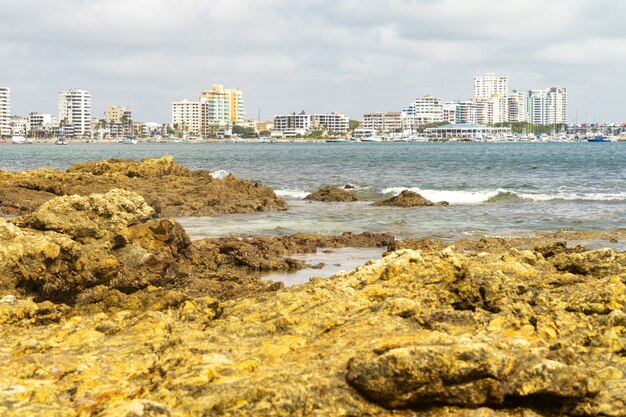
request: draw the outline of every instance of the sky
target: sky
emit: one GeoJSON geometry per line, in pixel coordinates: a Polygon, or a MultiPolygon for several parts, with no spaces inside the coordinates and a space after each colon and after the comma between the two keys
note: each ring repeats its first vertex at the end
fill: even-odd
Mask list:
{"type": "Polygon", "coordinates": [[[247,116],[269,120],[276,114],[305,111],[309,113],[341,112],[356,119],[371,111],[399,111],[416,97],[428,94],[447,100],[469,99],[473,93],[473,77],[489,72],[508,76],[511,89],[525,90],[564,86],[568,91],[570,122],[626,122],[626,0],[155,0],[0,0],[0,86],[11,87],[12,114],[26,115],[32,111],[57,114],[57,92],[73,87],[91,91],[93,115],[101,118],[106,105],[130,105],[135,120],[162,122],[170,121],[170,103],[184,98],[196,100],[200,92],[216,83],[243,90],[247,116]]]}

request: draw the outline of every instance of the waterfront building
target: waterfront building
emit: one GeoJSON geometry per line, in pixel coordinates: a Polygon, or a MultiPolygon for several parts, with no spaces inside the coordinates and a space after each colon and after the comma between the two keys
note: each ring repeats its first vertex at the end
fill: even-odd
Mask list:
{"type": "Polygon", "coordinates": [[[402,115],[405,121],[405,127],[409,129],[416,129],[422,126],[434,123],[444,122],[444,112],[442,99],[426,95],[427,96],[418,97],[407,107],[402,111],[402,115]]]}
{"type": "Polygon", "coordinates": [[[273,121],[260,121],[256,123],[256,129],[258,132],[269,131],[273,130],[274,129],[274,125],[273,121]]]}
{"type": "Polygon", "coordinates": [[[444,116],[444,122],[451,124],[452,124],[456,123],[457,117],[457,102],[447,102],[443,104],[444,116]]]}
{"type": "Polygon", "coordinates": [[[500,76],[493,73],[487,73],[483,76],[478,76],[474,78],[474,98],[490,98],[495,95],[503,96],[507,96],[509,89],[509,81],[507,76],[500,76]]]}
{"type": "Polygon", "coordinates": [[[476,121],[480,124],[491,124],[500,123],[508,121],[508,100],[506,96],[502,96],[497,93],[489,97],[475,97],[473,101],[476,103],[476,121]]]}
{"type": "Polygon", "coordinates": [[[469,100],[465,101],[458,101],[456,105],[456,124],[477,124],[477,106],[476,102],[469,100]]]}
{"type": "Polygon", "coordinates": [[[299,114],[294,113],[286,115],[276,115],[274,118],[274,131],[278,131],[282,132],[296,130],[306,131],[310,131],[312,126],[311,119],[311,115],[308,115],[303,112],[299,114]]]}
{"type": "Polygon", "coordinates": [[[534,124],[546,125],[555,124],[563,124],[567,123],[567,93],[565,88],[556,87],[534,90],[530,90],[528,94],[527,110],[530,122],[534,124]]]}
{"type": "Polygon", "coordinates": [[[400,112],[371,112],[373,113],[364,114],[363,128],[368,129],[373,129],[380,133],[391,132],[402,129],[403,125],[401,114],[400,112]]]}
{"type": "Polygon", "coordinates": [[[111,123],[121,123],[128,122],[132,120],[132,112],[128,108],[121,106],[114,105],[110,106],[107,106],[104,113],[104,118],[106,122],[111,123]]]}
{"type": "Polygon", "coordinates": [[[481,140],[491,138],[500,135],[510,135],[512,130],[508,127],[489,127],[478,124],[451,124],[432,128],[427,128],[424,132],[426,136],[434,140],[481,140]]]}
{"type": "Polygon", "coordinates": [[[59,121],[61,125],[63,135],[70,138],[87,138],[91,137],[92,128],[91,123],[91,95],[88,91],[80,89],[72,89],[59,92],[58,97],[58,107],[59,121]]]}
{"type": "Polygon", "coordinates": [[[508,95],[508,120],[513,123],[518,122],[528,122],[528,115],[527,106],[528,96],[525,92],[514,90],[508,95]]]}
{"type": "Polygon", "coordinates": [[[198,101],[189,101],[183,98],[183,100],[171,103],[172,125],[175,129],[180,129],[186,133],[199,134],[200,132],[200,123],[201,103],[198,101]]]}
{"type": "Polygon", "coordinates": [[[206,132],[217,127],[231,127],[235,125],[241,125],[245,119],[243,93],[237,89],[227,89],[222,85],[213,85],[211,89],[202,91],[199,101],[201,102],[200,125],[202,131],[206,132]]]}
{"type": "Polygon", "coordinates": [[[329,132],[342,133],[348,132],[349,128],[349,118],[343,114],[334,112],[333,113],[319,114],[315,114],[311,116],[311,128],[314,130],[325,130],[329,132]]]}
{"type": "Polygon", "coordinates": [[[10,116],[9,119],[10,130],[11,136],[17,136],[26,137],[28,130],[28,118],[21,116],[10,116]]]}
{"type": "Polygon", "coordinates": [[[10,112],[10,87],[0,87],[0,138],[5,137],[11,136],[9,120],[10,112]]]}

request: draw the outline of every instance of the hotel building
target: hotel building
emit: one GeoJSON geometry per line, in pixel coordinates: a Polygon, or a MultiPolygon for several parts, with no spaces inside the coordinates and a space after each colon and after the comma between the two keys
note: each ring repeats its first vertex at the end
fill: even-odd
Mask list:
{"type": "Polygon", "coordinates": [[[62,127],[62,133],[66,136],[72,138],[84,138],[91,137],[91,96],[89,92],[81,89],[70,89],[70,90],[58,92],[58,105],[59,121],[62,127]]]}
{"type": "Polygon", "coordinates": [[[343,114],[334,112],[332,113],[311,115],[311,126],[313,130],[318,130],[322,129],[326,130],[330,132],[340,133],[344,133],[348,132],[349,128],[349,118],[343,114]]]}
{"type": "Polygon", "coordinates": [[[11,134],[10,123],[9,119],[10,113],[10,88],[6,87],[0,87],[0,137],[9,137],[11,134]]]}

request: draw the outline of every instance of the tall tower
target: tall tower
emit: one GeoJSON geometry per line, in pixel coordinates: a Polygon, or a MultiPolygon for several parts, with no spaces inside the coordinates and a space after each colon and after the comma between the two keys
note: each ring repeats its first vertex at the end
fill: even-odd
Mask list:
{"type": "Polygon", "coordinates": [[[82,138],[91,137],[91,96],[89,92],[81,89],[72,89],[59,92],[58,99],[58,105],[59,121],[63,129],[63,132],[66,136],[74,138],[82,138]]]}
{"type": "Polygon", "coordinates": [[[0,137],[7,137],[11,135],[11,130],[9,121],[10,113],[10,87],[0,87],[0,137]]]}

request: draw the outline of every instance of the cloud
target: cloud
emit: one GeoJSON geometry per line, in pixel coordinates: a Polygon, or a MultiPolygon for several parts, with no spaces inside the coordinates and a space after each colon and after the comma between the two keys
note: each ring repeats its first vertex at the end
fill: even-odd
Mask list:
{"type": "MultiPolygon", "coordinates": [[[[372,110],[397,110],[419,95],[428,93],[450,100],[470,97],[473,77],[486,71],[509,75],[511,85],[521,89],[542,88],[552,85],[565,85],[570,91],[570,108],[588,112],[590,85],[601,90],[610,104],[625,92],[621,74],[626,54],[621,18],[626,14],[626,3],[603,0],[471,0],[211,0],[57,0],[53,2],[0,0],[3,12],[0,16],[0,83],[12,85],[15,111],[26,113],[34,109],[56,112],[56,92],[67,87],[79,87],[91,90],[98,115],[106,104],[134,102],[138,117],[160,121],[169,120],[169,102],[184,97],[194,99],[202,89],[216,83],[242,87],[250,114],[262,108],[265,115],[304,109],[315,112],[338,110],[355,117],[372,110]],[[603,79],[589,80],[590,61],[602,63],[603,79]]],[[[598,114],[616,113],[608,108],[593,109],[598,114]]]]}

